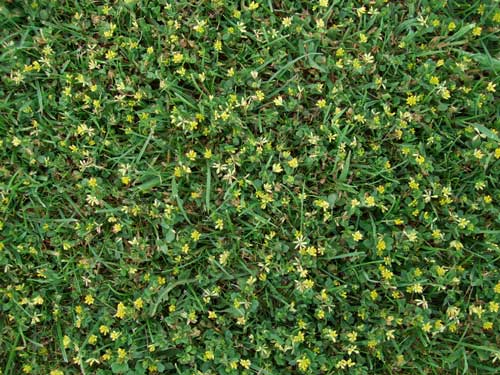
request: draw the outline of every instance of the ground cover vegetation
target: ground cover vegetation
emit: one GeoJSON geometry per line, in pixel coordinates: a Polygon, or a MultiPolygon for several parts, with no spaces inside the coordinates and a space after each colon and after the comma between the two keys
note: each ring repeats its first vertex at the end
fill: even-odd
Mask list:
{"type": "Polygon", "coordinates": [[[500,370],[500,161],[498,89],[500,8],[497,1],[269,0],[250,1],[82,0],[2,0],[0,8],[0,374],[136,374],[498,374],[500,370]]]}

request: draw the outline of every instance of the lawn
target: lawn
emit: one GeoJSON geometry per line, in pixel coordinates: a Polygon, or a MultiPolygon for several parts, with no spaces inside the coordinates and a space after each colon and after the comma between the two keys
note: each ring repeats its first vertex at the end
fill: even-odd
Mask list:
{"type": "Polygon", "coordinates": [[[447,0],[396,1],[378,0],[192,0],[0,0],[0,375],[145,374],[214,375],[223,374],[500,374],[500,8],[498,0],[469,1],[447,0]]]}

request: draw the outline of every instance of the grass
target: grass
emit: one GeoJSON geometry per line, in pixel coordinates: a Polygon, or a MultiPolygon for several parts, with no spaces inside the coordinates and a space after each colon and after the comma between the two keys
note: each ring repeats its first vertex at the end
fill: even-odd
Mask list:
{"type": "Polygon", "coordinates": [[[498,374],[500,367],[500,264],[499,23],[498,1],[241,1],[128,0],[104,1],[7,0],[0,3],[0,294],[0,374],[303,374],[498,374]]]}

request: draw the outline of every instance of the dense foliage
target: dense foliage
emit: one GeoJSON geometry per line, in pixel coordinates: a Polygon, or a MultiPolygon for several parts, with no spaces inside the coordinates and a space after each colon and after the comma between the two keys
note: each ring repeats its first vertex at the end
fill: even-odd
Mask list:
{"type": "Polygon", "coordinates": [[[498,95],[500,9],[497,1],[271,0],[248,1],[84,0],[3,0],[0,5],[0,374],[270,374],[498,374],[500,370],[500,129],[498,95]]]}

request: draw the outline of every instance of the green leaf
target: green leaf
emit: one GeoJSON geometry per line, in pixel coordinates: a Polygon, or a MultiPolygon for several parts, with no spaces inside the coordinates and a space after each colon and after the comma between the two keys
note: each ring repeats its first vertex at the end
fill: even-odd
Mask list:
{"type": "Polygon", "coordinates": [[[121,363],[116,362],[111,365],[112,372],[116,374],[121,374],[126,372],[129,371],[129,367],[127,363],[126,362],[122,363],[121,363]]]}
{"type": "Polygon", "coordinates": [[[477,124],[473,123],[474,124],[470,124],[475,128],[481,133],[485,136],[489,138],[498,142],[500,139],[495,133],[485,126],[481,124],[477,124]]]}

